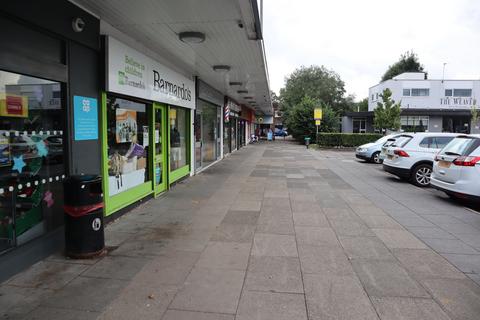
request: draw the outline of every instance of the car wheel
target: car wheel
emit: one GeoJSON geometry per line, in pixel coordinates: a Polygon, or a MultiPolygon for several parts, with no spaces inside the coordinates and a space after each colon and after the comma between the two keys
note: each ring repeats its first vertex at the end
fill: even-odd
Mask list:
{"type": "Polygon", "coordinates": [[[412,183],[420,187],[426,187],[430,185],[430,178],[432,171],[432,166],[428,164],[420,164],[414,168],[411,179],[412,183]]]}
{"type": "Polygon", "coordinates": [[[372,162],[377,164],[381,164],[383,162],[381,158],[380,160],[380,152],[376,152],[372,154],[371,160],[372,162]]]}

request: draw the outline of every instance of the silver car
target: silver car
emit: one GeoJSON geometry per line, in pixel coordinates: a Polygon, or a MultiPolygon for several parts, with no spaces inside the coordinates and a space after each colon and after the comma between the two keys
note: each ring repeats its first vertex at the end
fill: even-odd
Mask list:
{"type": "Polygon", "coordinates": [[[388,141],[395,138],[399,136],[399,134],[392,134],[382,137],[374,142],[365,144],[357,147],[356,152],[356,158],[375,163],[380,164],[384,161],[380,156],[382,146],[388,141]]]}

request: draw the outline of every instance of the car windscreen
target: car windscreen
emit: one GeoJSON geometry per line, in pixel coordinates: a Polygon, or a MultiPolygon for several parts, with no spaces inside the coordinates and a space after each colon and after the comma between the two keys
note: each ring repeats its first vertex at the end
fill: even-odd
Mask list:
{"type": "Polygon", "coordinates": [[[401,136],[396,138],[395,141],[390,145],[393,147],[402,147],[406,145],[412,138],[412,136],[410,136],[404,135],[406,136],[401,136]]]}
{"type": "Polygon", "coordinates": [[[473,137],[462,136],[464,137],[458,137],[449,142],[441,151],[440,154],[456,156],[467,156],[476,149],[480,146],[480,139],[473,137]]]}

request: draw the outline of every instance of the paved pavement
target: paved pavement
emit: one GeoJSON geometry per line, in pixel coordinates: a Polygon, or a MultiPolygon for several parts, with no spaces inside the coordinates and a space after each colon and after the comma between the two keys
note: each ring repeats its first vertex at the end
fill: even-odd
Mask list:
{"type": "Polygon", "coordinates": [[[295,144],[278,141],[248,146],[200,174],[180,184],[160,198],[147,202],[107,227],[106,234],[110,252],[105,258],[94,260],[66,260],[60,255],[55,255],[33,266],[0,286],[0,315],[7,319],[156,319],[170,320],[321,319],[432,319],[480,319],[480,286],[473,281],[480,282],[480,216],[447,199],[438,192],[420,189],[387,176],[375,166],[354,161],[350,152],[314,151],[295,144]]]}

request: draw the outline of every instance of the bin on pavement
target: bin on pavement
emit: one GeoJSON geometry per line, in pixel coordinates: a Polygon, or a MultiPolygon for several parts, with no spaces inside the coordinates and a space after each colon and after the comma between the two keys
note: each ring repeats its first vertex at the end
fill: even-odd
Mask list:
{"type": "Polygon", "coordinates": [[[307,150],[309,148],[310,140],[312,138],[308,137],[303,138],[305,139],[305,143],[307,150]]]}
{"type": "Polygon", "coordinates": [[[73,258],[91,258],[103,254],[105,250],[104,230],[103,221],[103,203],[102,182],[101,177],[94,175],[77,175],[68,177],[64,182],[64,204],[66,255],[73,258]]]}

